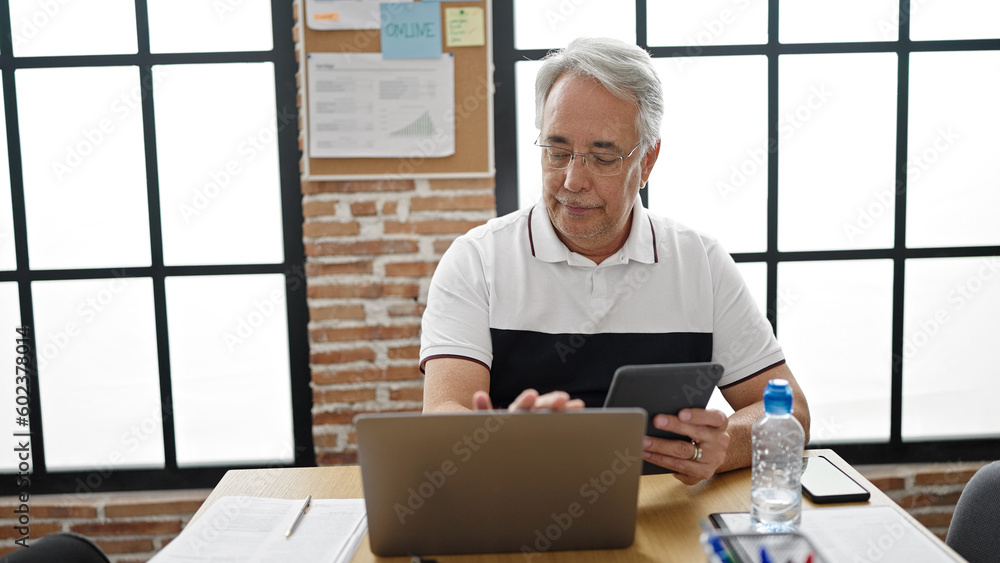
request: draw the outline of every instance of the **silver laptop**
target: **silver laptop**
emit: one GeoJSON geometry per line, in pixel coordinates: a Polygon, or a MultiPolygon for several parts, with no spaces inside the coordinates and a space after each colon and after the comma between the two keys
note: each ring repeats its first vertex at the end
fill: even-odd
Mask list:
{"type": "Polygon", "coordinates": [[[540,553],[554,550],[626,548],[633,543],[646,416],[641,409],[586,409],[568,412],[510,413],[503,412],[426,415],[415,413],[360,414],[355,420],[372,553],[382,556],[504,552],[540,553]]]}

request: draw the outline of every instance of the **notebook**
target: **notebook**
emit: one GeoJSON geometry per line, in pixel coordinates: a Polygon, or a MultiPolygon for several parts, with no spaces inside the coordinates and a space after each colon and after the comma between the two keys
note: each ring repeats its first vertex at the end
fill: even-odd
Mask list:
{"type": "Polygon", "coordinates": [[[361,414],[355,420],[372,553],[381,556],[506,552],[521,552],[527,555],[557,550],[623,548],[633,544],[646,417],[641,409],[586,409],[568,412],[496,412],[440,414],[396,413],[361,414]]]}

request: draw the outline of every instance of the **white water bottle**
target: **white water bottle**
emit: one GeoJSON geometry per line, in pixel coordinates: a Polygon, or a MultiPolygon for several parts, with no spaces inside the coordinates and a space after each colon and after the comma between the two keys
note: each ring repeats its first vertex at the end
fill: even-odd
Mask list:
{"type": "Polygon", "coordinates": [[[751,524],[756,532],[797,532],[801,519],[801,478],[804,443],[804,432],[800,423],[792,415],[793,396],[788,380],[775,379],[770,381],[764,393],[764,413],[754,424],[751,435],[752,447],[751,524]]]}

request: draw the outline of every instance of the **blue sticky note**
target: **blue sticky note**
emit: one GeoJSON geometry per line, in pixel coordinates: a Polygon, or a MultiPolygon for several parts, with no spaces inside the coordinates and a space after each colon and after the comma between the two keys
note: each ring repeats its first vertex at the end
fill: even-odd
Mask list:
{"type": "Polygon", "coordinates": [[[418,2],[414,3],[381,3],[381,39],[382,55],[384,59],[440,58],[442,54],[442,42],[440,4],[436,2],[418,2]]]}

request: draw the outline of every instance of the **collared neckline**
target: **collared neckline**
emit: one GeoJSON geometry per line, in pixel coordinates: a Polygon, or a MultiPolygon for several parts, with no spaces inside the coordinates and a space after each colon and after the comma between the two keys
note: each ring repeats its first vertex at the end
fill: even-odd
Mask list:
{"type": "MultiPolygon", "coordinates": [[[[552,263],[566,262],[573,266],[595,265],[592,260],[570,250],[558,237],[549,217],[543,199],[539,200],[529,212],[528,231],[528,242],[532,255],[539,260],[552,263]]],[[[632,260],[642,263],[650,264],[658,262],[658,254],[652,221],[637,195],[633,207],[633,218],[629,235],[621,249],[607,259],[601,264],[625,263],[632,260]]]]}

